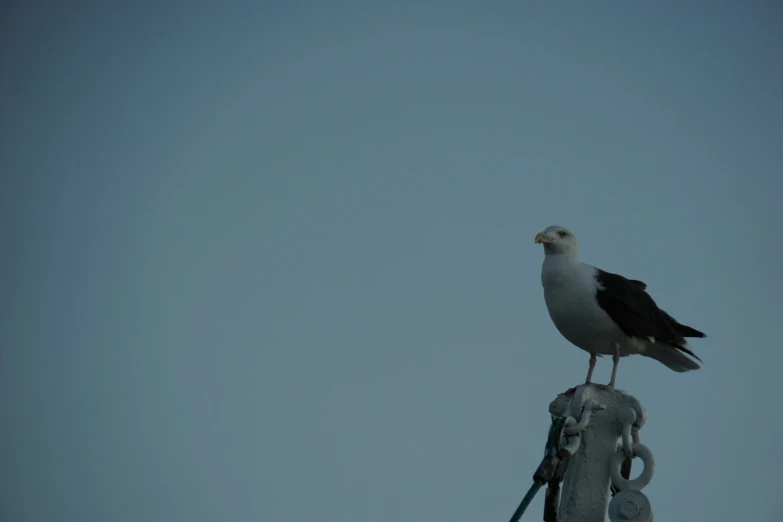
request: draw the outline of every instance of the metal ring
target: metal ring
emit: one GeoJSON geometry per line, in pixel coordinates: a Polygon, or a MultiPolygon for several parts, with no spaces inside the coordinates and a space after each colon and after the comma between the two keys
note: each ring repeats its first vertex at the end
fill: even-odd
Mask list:
{"type": "Polygon", "coordinates": [[[581,434],[577,433],[577,434],[566,436],[566,444],[562,446],[558,452],[558,457],[562,460],[569,457],[574,455],[577,452],[581,442],[581,434]]]}
{"type": "MultiPolygon", "coordinates": [[[[593,409],[598,407],[597,403],[594,399],[590,398],[583,404],[583,408],[580,417],[579,421],[567,422],[566,427],[564,431],[566,435],[573,435],[582,431],[586,428],[593,413],[593,409]]],[[[568,417],[571,419],[574,417],[568,417]]]]}
{"type": "Polygon", "coordinates": [[[621,422],[623,423],[622,436],[623,449],[627,457],[631,459],[634,457],[632,449],[633,448],[632,429],[637,417],[636,412],[631,408],[626,408],[621,415],[621,422]]]}
{"type": "Polygon", "coordinates": [[[633,443],[632,436],[631,432],[632,428],[631,424],[624,424],[622,432],[622,446],[623,451],[627,458],[631,459],[634,457],[633,450],[633,443]]]}
{"type": "Polygon", "coordinates": [[[627,457],[624,449],[621,445],[611,458],[610,475],[613,483],[621,490],[631,489],[636,490],[641,490],[650,483],[654,470],[654,459],[651,450],[641,443],[633,443],[632,448],[635,456],[642,460],[644,467],[642,473],[636,479],[630,480],[623,478],[620,473],[621,465],[627,457]]]}

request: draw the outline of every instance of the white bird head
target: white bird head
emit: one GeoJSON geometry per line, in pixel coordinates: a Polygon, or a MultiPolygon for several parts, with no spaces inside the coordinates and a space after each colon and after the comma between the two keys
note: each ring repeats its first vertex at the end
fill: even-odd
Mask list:
{"type": "Polygon", "coordinates": [[[563,226],[548,226],[543,232],[538,233],[535,238],[535,243],[543,244],[546,255],[551,255],[566,254],[573,258],[578,258],[578,243],[574,234],[563,226]]]}

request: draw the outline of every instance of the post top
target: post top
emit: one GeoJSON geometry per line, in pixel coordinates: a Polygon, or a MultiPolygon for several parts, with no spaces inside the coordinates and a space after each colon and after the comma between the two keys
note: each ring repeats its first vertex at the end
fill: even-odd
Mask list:
{"type": "Polygon", "coordinates": [[[572,416],[579,419],[586,404],[592,402],[593,412],[595,413],[599,410],[606,410],[606,416],[620,419],[624,423],[631,424],[638,429],[642,427],[646,421],[646,411],[642,404],[633,396],[624,391],[611,388],[600,387],[590,384],[583,384],[558,395],[550,404],[549,411],[554,416],[572,416]]]}

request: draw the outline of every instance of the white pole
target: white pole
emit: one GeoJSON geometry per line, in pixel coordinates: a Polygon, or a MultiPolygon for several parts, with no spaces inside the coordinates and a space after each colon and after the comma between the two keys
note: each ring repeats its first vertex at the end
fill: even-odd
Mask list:
{"type": "Polygon", "coordinates": [[[613,499],[608,511],[612,521],[652,522],[652,511],[646,496],[640,490],[651,480],[653,469],[652,453],[640,443],[632,444],[631,432],[642,427],[645,421],[645,410],[637,399],[619,390],[601,388],[591,385],[581,385],[571,395],[561,394],[550,404],[551,415],[570,417],[565,434],[570,435],[577,447],[570,442],[567,446],[575,453],[568,458],[559,510],[559,522],[602,522],[606,520],[610,486],[613,481],[621,490],[613,499]],[[620,466],[627,455],[631,453],[630,447],[644,463],[643,474],[637,479],[628,482],[620,476],[620,466]],[[618,450],[618,442],[621,438],[624,443],[618,450]]]}

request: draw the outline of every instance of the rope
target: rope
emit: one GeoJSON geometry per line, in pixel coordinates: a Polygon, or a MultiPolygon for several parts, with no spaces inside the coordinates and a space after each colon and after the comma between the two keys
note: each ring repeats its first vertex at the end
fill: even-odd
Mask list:
{"type": "Polygon", "coordinates": [[[509,522],[518,522],[535,496],[542,486],[553,480],[559,463],[557,454],[560,447],[566,418],[561,416],[554,419],[550,428],[546,445],[544,458],[533,476],[534,482],[522,500],[519,506],[512,516],[509,522]]]}
{"type": "Polygon", "coordinates": [[[533,499],[544,483],[539,481],[535,481],[528,491],[510,520],[510,522],[518,522],[530,503],[533,499]]]}

